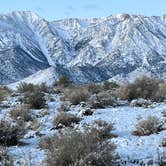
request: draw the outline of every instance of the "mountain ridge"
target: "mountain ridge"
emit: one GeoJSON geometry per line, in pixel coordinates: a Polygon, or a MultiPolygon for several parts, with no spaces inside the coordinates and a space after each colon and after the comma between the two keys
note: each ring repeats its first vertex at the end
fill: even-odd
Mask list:
{"type": "Polygon", "coordinates": [[[0,15],[0,64],[1,68],[0,77],[0,84],[6,84],[21,80],[22,79],[41,70],[48,68],[52,66],[56,68],[59,76],[63,74],[67,75],[74,81],[80,83],[102,81],[116,77],[127,78],[129,74],[139,70],[149,72],[154,77],[166,79],[166,15],[160,16],[151,16],[151,17],[140,15],[119,14],[101,18],[80,19],[76,18],[57,20],[49,22],[33,12],[29,11],[17,11],[4,15],[0,15]],[[23,51],[5,51],[8,50],[17,50],[18,48],[23,51]],[[18,60],[22,58],[24,63],[18,60]],[[13,67],[7,68],[8,65],[13,67]]]}

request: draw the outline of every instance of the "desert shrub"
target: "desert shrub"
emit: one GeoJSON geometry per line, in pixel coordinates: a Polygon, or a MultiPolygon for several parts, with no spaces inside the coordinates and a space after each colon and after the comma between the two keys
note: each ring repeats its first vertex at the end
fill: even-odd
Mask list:
{"type": "Polygon", "coordinates": [[[31,113],[31,111],[27,105],[20,105],[22,106],[17,106],[17,107],[12,109],[10,112],[11,117],[17,120],[20,119],[24,121],[25,122],[31,121],[33,119],[31,113]]]}
{"type": "Polygon", "coordinates": [[[56,127],[60,126],[61,125],[63,127],[71,127],[72,125],[72,124],[76,123],[74,124],[78,124],[80,120],[80,118],[72,114],[63,112],[61,112],[54,118],[54,122],[53,122],[56,127]]]}
{"type": "Polygon", "coordinates": [[[158,166],[166,166],[166,153],[162,152],[164,153],[160,153],[158,150],[158,166]]]}
{"type": "Polygon", "coordinates": [[[86,131],[88,131],[92,136],[97,137],[95,138],[101,141],[115,137],[115,135],[111,132],[114,130],[114,126],[113,123],[108,123],[105,121],[101,120],[97,120],[93,122],[91,126],[86,126],[86,131]]]}
{"type": "Polygon", "coordinates": [[[23,93],[31,93],[35,91],[45,92],[46,93],[50,91],[50,87],[46,86],[46,84],[44,83],[37,85],[32,84],[30,83],[22,82],[18,85],[17,90],[18,92],[23,93]]]}
{"type": "Polygon", "coordinates": [[[122,99],[128,100],[130,101],[134,99],[140,98],[149,99],[155,100],[156,99],[156,95],[159,88],[159,83],[161,83],[161,81],[151,78],[145,77],[143,77],[138,79],[133,83],[129,83],[120,87],[117,91],[117,96],[121,98],[122,99]]]}
{"type": "Polygon", "coordinates": [[[162,148],[163,147],[166,147],[166,138],[164,138],[161,143],[162,148]]]}
{"type": "Polygon", "coordinates": [[[166,111],[165,109],[162,113],[165,118],[166,116],[166,111]]]}
{"type": "Polygon", "coordinates": [[[103,85],[103,87],[105,90],[109,90],[118,88],[120,86],[115,82],[113,82],[105,81],[103,85]]]}
{"type": "Polygon", "coordinates": [[[68,102],[63,102],[59,108],[58,107],[58,111],[63,112],[68,112],[70,110],[70,106],[68,102]]]}
{"type": "Polygon", "coordinates": [[[23,98],[21,98],[22,103],[29,105],[30,108],[35,109],[40,109],[45,107],[46,102],[45,98],[45,94],[43,92],[39,91],[36,91],[36,90],[32,92],[28,92],[24,94],[23,98]]]}
{"type": "Polygon", "coordinates": [[[0,165],[3,166],[13,166],[14,164],[13,165],[13,160],[12,159],[8,153],[7,149],[5,147],[1,146],[0,147],[0,165]]]}
{"type": "Polygon", "coordinates": [[[44,148],[48,150],[48,154],[46,159],[47,163],[47,166],[57,165],[60,166],[107,166],[111,166],[116,165],[117,160],[117,156],[115,152],[115,150],[116,146],[110,141],[112,140],[102,140],[98,138],[98,136],[94,135],[97,133],[92,131],[91,132],[90,128],[88,129],[83,132],[76,130],[70,130],[63,132],[61,132],[50,138],[49,138],[42,140],[40,144],[42,148],[44,148]]]}
{"type": "Polygon", "coordinates": [[[104,91],[102,92],[101,92],[97,94],[93,95],[89,98],[88,102],[91,108],[104,108],[110,106],[117,106],[117,102],[116,98],[112,93],[111,95],[110,91],[104,91]]]}
{"type": "Polygon", "coordinates": [[[76,105],[83,101],[87,101],[88,97],[89,99],[90,93],[87,88],[79,86],[77,87],[69,88],[64,90],[64,95],[65,99],[68,99],[72,104],[76,105]]]}
{"type": "Polygon", "coordinates": [[[136,129],[133,133],[134,135],[143,136],[145,135],[149,135],[160,132],[163,128],[163,124],[157,117],[153,116],[149,116],[146,120],[142,120],[138,121],[137,126],[136,124],[136,129]]]}
{"type": "Polygon", "coordinates": [[[166,100],[166,82],[162,83],[160,83],[159,86],[159,88],[157,92],[156,93],[155,99],[158,101],[162,101],[166,100]]]}
{"type": "Polygon", "coordinates": [[[71,85],[72,83],[72,82],[69,78],[65,76],[61,76],[57,82],[55,82],[54,86],[58,86],[67,87],[71,85]]]}
{"type": "Polygon", "coordinates": [[[4,145],[8,146],[13,145],[17,145],[19,141],[20,137],[21,139],[25,131],[23,127],[19,125],[15,124],[10,124],[12,123],[2,120],[0,122],[0,145],[4,145]]]}
{"type": "Polygon", "coordinates": [[[29,92],[33,92],[34,90],[34,85],[30,83],[21,82],[18,86],[17,89],[18,92],[22,93],[29,92]]]}
{"type": "MultiPolygon", "coordinates": [[[[92,84],[84,85],[84,88],[88,88],[86,89],[92,94],[96,94],[102,91],[103,91],[103,86],[100,84],[90,83],[92,84]]],[[[83,85],[82,84],[82,86],[83,86],[83,85]]]]}
{"type": "Polygon", "coordinates": [[[7,95],[11,93],[11,90],[6,86],[0,86],[0,103],[4,100],[7,95]]]}

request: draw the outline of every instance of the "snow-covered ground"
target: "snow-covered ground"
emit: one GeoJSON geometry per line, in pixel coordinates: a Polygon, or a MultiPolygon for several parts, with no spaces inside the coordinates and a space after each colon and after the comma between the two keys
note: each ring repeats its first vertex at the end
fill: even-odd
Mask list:
{"type": "MultiPolygon", "coordinates": [[[[150,161],[151,160],[157,161],[158,157],[158,150],[162,155],[165,151],[166,154],[166,148],[160,147],[160,146],[162,139],[166,137],[166,130],[161,131],[159,134],[153,134],[149,136],[136,136],[132,135],[132,131],[134,131],[136,123],[137,123],[138,119],[142,117],[142,118],[146,119],[149,116],[156,116],[162,119],[163,119],[163,115],[162,113],[166,108],[166,104],[159,104],[159,105],[153,108],[149,108],[133,107],[120,107],[116,108],[102,109],[96,110],[93,116],[89,116],[84,118],[83,122],[88,123],[90,123],[95,120],[100,119],[104,120],[111,123],[114,123],[115,127],[115,131],[114,132],[118,137],[114,138],[114,142],[116,143],[117,147],[117,151],[123,161],[124,160],[130,162],[130,160],[142,160],[146,162],[150,161]]],[[[127,164],[130,165],[130,163],[127,164]]]]}
{"type": "MultiPolygon", "coordinates": [[[[166,129],[157,134],[153,134],[149,136],[142,136],[140,137],[132,135],[132,132],[135,128],[138,119],[142,118],[146,119],[149,115],[160,117],[163,121],[164,119],[162,112],[166,110],[166,104],[163,103],[155,105],[151,108],[131,107],[127,106],[113,108],[101,109],[97,109],[92,116],[83,116],[81,121],[79,125],[80,127],[87,122],[89,124],[96,120],[100,119],[114,124],[115,128],[114,133],[118,136],[115,138],[113,140],[117,146],[116,150],[123,161],[127,161],[127,166],[132,166],[131,160],[141,160],[147,163],[151,160],[153,160],[157,162],[158,158],[158,153],[159,151],[162,155],[165,151],[166,154],[166,149],[160,146],[162,139],[166,137],[166,129]]],[[[15,166],[33,165],[34,166],[44,166],[45,152],[39,148],[38,144],[40,140],[41,136],[38,135],[36,131],[30,130],[24,137],[23,142],[28,144],[20,146],[14,146],[9,148],[9,153],[14,157],[15,166]]],[[[53,126],[52,121],[54,117],[58,112],[57,107],[58,109],[61,103],[60,100],[60,96],[56,95],[52,95],[55,99],[55,101],[48,101],[48,108],[40,110],[32,110],[33,114],[36,118],[40,125],[38,132],[40,132],[40,135],[49,136],[56,133],[56,130],[51,130],[53,126]],[[42,113],[45,111],[46,113],[42,113]]],[[[9,109],[0,109],[0,118],[8,117],[9,109]]],[[[70,112],[75,113],[73,114],[78,114],[79,106],[75,107],[70,107],[72,108],[70,112]]],[[[8,100],[10,100],[17,105],[17,101],[14,97],[8,100]]],[[[166,128],[166,122],[165,125],[166,128]]]]}

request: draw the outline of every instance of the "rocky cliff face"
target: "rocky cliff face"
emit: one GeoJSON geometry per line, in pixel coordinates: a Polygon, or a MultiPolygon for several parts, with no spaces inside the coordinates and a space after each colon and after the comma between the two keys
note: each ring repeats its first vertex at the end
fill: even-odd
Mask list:
{"type": "Polygon", "coordinates": [[[5,84],[17,81],[37,72],[37,71],[45,69],[51,66],[55,67],[57,75],[66,74],[72,79],[77,82],[84,82],[101,81],[112,78],[130,78],[145,72],[153,76],[166,79],[166,16],[158,16],[148,17],[140,15],[132,15],[124,14],[106,17],[107,18],[85,19],[68,19],[49,22],[32,12],[14,12],[9,14],[0,16],[0,84],[5,84]]]}

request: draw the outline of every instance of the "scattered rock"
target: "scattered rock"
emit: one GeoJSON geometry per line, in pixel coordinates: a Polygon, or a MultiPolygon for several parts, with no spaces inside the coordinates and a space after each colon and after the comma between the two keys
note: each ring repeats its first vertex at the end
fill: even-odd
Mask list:
{"type": "Polygon", "coordinates": [[[85,109],[80,110],[78,114],[79,117],[85,116],[89,116],[93,114],[94,112],[95,111],[89,108],[83,108],[85,109]]]}

